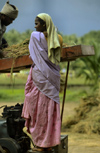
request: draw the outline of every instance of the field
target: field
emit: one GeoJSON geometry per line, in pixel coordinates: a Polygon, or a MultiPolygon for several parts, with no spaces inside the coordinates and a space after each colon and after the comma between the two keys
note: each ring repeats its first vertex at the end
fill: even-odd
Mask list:
{"type": "MultiPolygon", "coordinates": [[[[68,136],[68,153],[100,153],[100,135],[96,134],[83,134],[82,132],[82,134],[72,131],[72,130],[70,131],[66,129],[66,130],[63,131],[62,129],[62,132],[63,134],[67,134],[68,136]]],[[[64,111],[63,120],[64,123],[69,116],[73,116],[75,113],[74,109],[78,107],[79,103],[71,102],[66,102],[64,111]]]]}
{"type": "MultiPolygon", "coordinates": [[[[73,132],[74,131],[69,132],[66,130],[67,131],[62,132],[64,131],[60,132],[65,135],[68,135],[68,153],[100,153],[100,135],[94,134],[89,135],[85,134],[81,134],[73,132]]],[[[68,115],[69,116],[74,114],[74,108],[78,106],[78,103],[71,102],[67,102],[65,105],[64,115],[63,117],[63,121],[65,121],[68,115]]],[[[16,102],[0,102],[0,106],[2,105],[6,105],[10,106],[16,104],[16,102]]],[[[2,109],[0,109],[0,114],[2,111],[2,109]]]]}
{"type": "MultiPolygon", "coordinates": [[[[21,78],[19,75],[15,75],[13,79],[14,83],[13,86],[11,82],[11,77],[8,75],[1,75],[0,80],[0,106],[7,105],[9,106],[14,105],[17,103],[23,103],[24,101],[24,89],[27,77],[27,72],[25,75],[21,74],[21,78]]],[[[68,136],[68,153],[100,153],[100,135],[98,134],[89,133],[87,134],[83,133],[79,133],[72,131],[74,130],[63,129],[63,127],[61,133],[63,134],[67,134],[68,136]]],[[[75,112],[75,108],[76,108],[79,106],[81,98],[85,97],[87,92],[88,93],[90,92],[90,88],[87,86],[83,86],[84,85],[83,83],[84,81],[80,79],[79,81],[78,79],[78,83],[76,82],[78,85],[73,87],[69,86],[68,87],[66,93],[66,97],[64,110],[63,119],[63,124],[65,123],[67,119],[71,116],[74,116],[75,112]],[[81,86],[77,86],[81,84],[82,86],[80,87],[81,86]]],[[[70,78],[69,79],[70,84],[75,84],[75,80],[70,78]]],[[[63,91],[60,95],[61,103],[63,98],[63,91]]],[[[0,109],[0,113],[2,113],[2,110],[4,109],[0,109]]],[[[61,104],[61,109],[62,107],[62,103],[61,104]]],[[[77,82],[77,79],[76,80],[77,82]]]]}
{"type": "MultiPolygon", "coordinates": [[[[28,71],[25,71],[25,72],[13,74],[13,76],[12,76],[9,74],[0,74],[0,101],[7,101],[9,102],[14,101],[18,101],[18,100],[23,102],[24,100],[24,92],[25,84],[27,79],[28,73],[28,71]]],[[[79,101],[79,99],[85,96],[88,92],[89,87],[88,86],[84,86],[84,79],[82,78],[83,79],[79,78],[81,79],[74,78],[74,79],[69,77],[68,80],[68,87],[66,93],[67,97],[66,95],[66,100],[64,101],[73,101],[74,99],[74,103],[75,102],[79,101]],[[81,89],[80,86],[80,85],[82,85],[81,89]]],[[[61,88],[62,92],[60,92],[60,100],[62,103],[63,97],[63,93],[64,87],[61,88]]]]}

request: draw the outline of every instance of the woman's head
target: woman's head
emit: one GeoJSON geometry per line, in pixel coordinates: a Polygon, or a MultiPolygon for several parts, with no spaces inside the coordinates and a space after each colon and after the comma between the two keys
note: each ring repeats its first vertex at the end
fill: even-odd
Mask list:
{"type": "Polygon", "coordinates": [[[45,21],[44,21],[40,18],[37,16],[35,20],[35,25],[36,31],[38,31],[42,32],[46,31],[46,25],[45,21]]]}
{"type": "MultiPolygon", "coordinates": [[[[49,27],[54,25],[53,24],[51,17],[49,17],[51,16],[46,13],[41,13],[36,16],[45,23],[46,29],[47,31],[49,27]]],[[[41,21],[40,20],[40,22],[41,22],[41,21]]]]}
{"type": "Polygon", "coordinates": [[[53,22],[50,16],[51,15],[49,15],[45,13],[42,13],[38,14],[35,20],[35,23],[36,27],[35,25],[36,30],[44,33],[46,31],[46,35],[44,34],[46,38],[47,37],[48,37],[47,41],[48,47],[48,56],[51,62],[57,64],[58,64],[58,63],[60,60],[60,44],[59,42],[57,33],[53,22]]]}

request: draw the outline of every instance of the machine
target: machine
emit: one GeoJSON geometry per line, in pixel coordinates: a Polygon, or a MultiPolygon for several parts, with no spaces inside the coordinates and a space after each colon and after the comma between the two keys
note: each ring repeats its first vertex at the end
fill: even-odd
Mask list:
{"type": "Polygon", "coordinates": [[[26,153],[30,148],[31,140],[29,136],[25,133],[23,131],[25,121],[21,116],[21,115],[23,104],[21,104],[17,103],[15,106],[11,106],[9,107],[5,106],[1,106],[5,108],[3,108],[2,116],[0,116],[0,153],[4,153],[2,152],[9,153],[26,153]]]}

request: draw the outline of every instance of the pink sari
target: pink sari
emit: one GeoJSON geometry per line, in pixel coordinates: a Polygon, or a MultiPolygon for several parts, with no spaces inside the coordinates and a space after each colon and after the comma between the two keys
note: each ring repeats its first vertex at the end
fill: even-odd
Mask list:
{"type": "Polygon", "coordinates": [[[47,48],[45,39],[44,35],[39,32],[34,32],[30,40],[29,49],[30,51],[30,55],[33,61],[34,65],[35,66],[31,67],[30,71],[25,88],[25,99],[22,112],[22,117],[26,119],[25,126],[30,129],[29,130],[32,136],[33,141],[36,146],[46,148],[54,146],[60,144],[60,134],[61,124],[60,113],[59,94],[59,78],[60,78],[58,66],[55,65],[50,62],[47,57],[47,51],[46,53],[47,48]],[[44,56],[40,57],[38,53],[38,51],[41,52],[42,50],[42,54],[40,53],[42,56],[44,51],[46,56],[43,60],[44,56]],[[41,59],[42,65],[44,60],[44,67],[39,64],[39,63],[41,59]],[[33,41],[34,40],[33,36],[37,39],[34,45],[33,41]],[[44,41],[42,45],[38,43],[43,41],[42,40],[44,41]],[[55,80],[56,77],[56,81],[51,78],[53,76],[55,80]],[[36,55],[35,53],[33,54],[36,50],[36,55]],[[39,48],[38,50],[35,48],[39,48]],[[39,58],[39,62],[38,59],[35,58],[39,58]],[[42,72],[46,71],[46,73],[42,72]]]}

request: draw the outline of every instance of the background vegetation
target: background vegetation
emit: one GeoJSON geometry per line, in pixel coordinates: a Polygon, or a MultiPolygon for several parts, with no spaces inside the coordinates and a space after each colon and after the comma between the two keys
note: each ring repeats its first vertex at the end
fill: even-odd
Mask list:
{"type": "MultiPolygon", "coordinates": [[[[83,58],[78,58],[77,60],[70,62],[70,67],[68,79],[67,99],[66,100],[77,101],[79,97],[84,96],[87,94],[85,93],[91,94],[91,91],[99,91],[96,89],[100,88],[99,86],[100,82],[99,80],[100,78],[100,42],[100,31],[90,31],[90,32],[86,34],[81,37],[76,36],[75,34],[71,35],[64,35],[59,32],[62,36],[63,38],[63,42],[69,46],[74,45],[82,44],[87,45],[93,45],[95,50],[95,54],[94,56],[90,56],[83,58]]],[[[0,101],[8,99],[7,100],[7,101],[11,99],[10,94],[11,92],[11,96],[16,96],[12,99],[18,100],[18,95],[23,95],[25,95],[21,93],[24,93],[24,87],[27,79],[27,75],[29,71],[30,70],[26,70],[19,74],[14,74],[13,77],[13,84],[10,77],[6,74],[1,74],[0,77],[0,83],[2,90],[1,88],[0,91],[0,101]],[[22,91],[20,91],[19,93],[18,88],[22,89],[22,91]],[[4,91],[3,89],[4,87],[5,89],[4,91]],[[9,88],[9,93],[8,91],[9,88]]],[[[13,29],[13,30],[10,31],[5,33],[4,36],[4,37],[7,41],[9,45],[9,46],[15,44],[19,44],[25,40],[25,39],[29,39],[32,31],[30,30],[24,31],[26,32],[21,33],[13,29]]],[[[64,63],[60,63],[61,73],[61,89],[60,96],[62,102],[64,84],[65,78],[65,74],[67,66],[67,62],[62,62],[64,63]]],[[[22,96],[22,102],[24,98],[24,97],[25,96],[22,96]]],[[[21,101],[21,96],[19,96],[20,98],[21,101]]]]}

